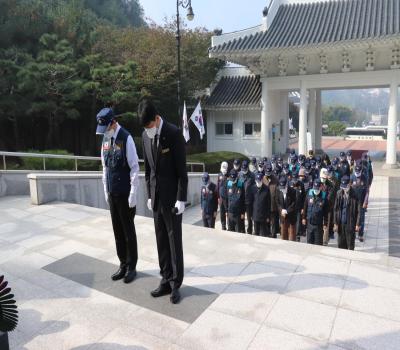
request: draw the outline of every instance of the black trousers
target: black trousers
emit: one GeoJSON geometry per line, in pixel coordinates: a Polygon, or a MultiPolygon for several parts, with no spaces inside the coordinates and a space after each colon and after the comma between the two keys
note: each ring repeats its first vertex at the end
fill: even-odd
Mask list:
{"type": "Polygon", "coordinates": [[[109,194],[109,204],[116,246],[117,253],[121,266],[126,266],[131,269],[136,269],[136,266],[138,258],[137,241],[134,220],[136,212],[136,207],[132,208],[129,208],[128,201],[128,196],[120,196],[109,194]]]}
{"type": "Polygon", "coordinates": [[[315,225],[307,223],[307,243],[312,244],[318,245],[322,245],[323,243],[323,225],[315,225]]]}
{"type": "Polygon", "coordinates": [[[254,234],[258,236],[269,237],[270,235],[270,229],[269,224],[265,221],[258,222],[260,221],[258,221],[254,221],[254,234]]]}
{"type": "Polygon", "coordinates": [[[232,213],[228,213],[228,230],[234,232],[242,232],[241,229],[241,221],[240,214],[238,215],[236,215],[232,213]]]}
{"type": "Polygon", "coordinates": [[[227,210],[225,205],[223,201],[220,205],[220,217],[222,228],[222,230],[226,230],[227,229],[226,220],[227,222],[226,218],[227,210]]]}
{"type": "Polygon", "coordinates": [[[253,214],[253,210],[252,205],[246,205],[246,213],[248,224],[247,228],[247,232],[248,234],[252,234],[253,230],[253,222],[252,218],[253,214]]]}
{"type": "Polygon", "coordinates": [[[170,284],[171,288],[176,289],[180,288],[182,284],[184,275],[183,247],[182,244],[182,215],[176,215],[171,212],[172,208],[167,208],[159,204],[153,212],[159,262],[160,269],[160,273],[162,277],[161,284],[170,284]]]}
{"type": "Polygon", "coordinates": [[[354,250],[355,246],[355,230],[348,230],[344,227],[342,226],[338,232],[338,248],[352,250],[354,250]]]}
{"type": "Polygon", "coordinates": [[[280,233],[279,215],[279,213],[277,212],[271,212],[270,226],[271,228],[271,234],[273,238],[276,238],[278,233],[280,233]]]}
{"type": "Polygon", "coordinates": [[[211,228],[215,228],[215,219],[214,215],[209,215],[203,214],[202,218],[203,220],[203,226],[206,227],[211,228]]]}

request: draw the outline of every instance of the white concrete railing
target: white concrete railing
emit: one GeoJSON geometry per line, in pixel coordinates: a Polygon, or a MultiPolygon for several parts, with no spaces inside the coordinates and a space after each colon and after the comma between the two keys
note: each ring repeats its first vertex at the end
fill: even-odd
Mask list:
{"type": "MultiPolygon", "coordinates": [[[[31,202],[35,205],[39,205],[55,201],[60,201],[74,203],[98,208],[109,209],[105,199],[101,173],[59,173],[34,173],[28,174],[31,202]]],[[[200,203],[200,192],[202,181],[202,174],[198,173],[188,173],[188,179],[189,177],[187,200],[192,206],[200,203]]],[[[151,213],[147,208],[147,198],[144,174],[140,172],[139,177],[139,189],[137,199],[136,214],[150,217],[151,213]]],[[[217,175],[209,175],[214,182],[217,180],[217,175]]]]}
{"type": "MultiPolygon", "coordinates": [[[[7,170],[6,157],[23,157],[42,158],[43,162],[43,171],[46,171],[46,159],[57,159],[74,160],[75,166],[75,171],[78,171],[78,160],[84,160],[101,161],[101,157],[82,156],[68,155],[44,154],[39,153],[17,152],[10,152],[0,151],[0,155],[3,159],[3,170],[7,170]]],[[[202,166],[202,172],[206,171],[205,170],[205,164],[197,162],[187,162],[187,166],[190,166],[190,171],[193,172],[194,166],[202,166]]],[[[143,164],[145,160],[139,159],[139,163],[143,164]]]]}

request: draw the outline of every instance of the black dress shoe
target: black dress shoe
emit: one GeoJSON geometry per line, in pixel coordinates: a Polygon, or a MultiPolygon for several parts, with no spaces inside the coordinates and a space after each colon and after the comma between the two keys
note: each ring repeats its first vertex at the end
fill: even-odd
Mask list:
{"type": "Polygon", "coordinates": [[[181,295],[180,294],[179,289],[174,289],[174,291],[173,289],[170,297],[170,300],[172,304],[176,304],[179,303],[180,299],[181,299],[181,295]]]}
{"type": "Polygon", "coordinates": [[[151,295],[156,298],[159,297],[170,294],[172,290],[169,284],[160,284],[158,288],[152,291],[151,290],[151,295]]]}
{"type": "Polygon", "coordinates": [[[136,270],[134,269],[127,269],[127,271],[124,277],[124,283],[129,283],[133,281],[135,279],[136,275],[136,270]]]}
{"type": "Polygon", "coordinates": [[[119,280],[125,277],[127,270],[126,266],[121,266],[118,271],[111,276],[111,279],[115,281],[118,280],[119,280]]]}

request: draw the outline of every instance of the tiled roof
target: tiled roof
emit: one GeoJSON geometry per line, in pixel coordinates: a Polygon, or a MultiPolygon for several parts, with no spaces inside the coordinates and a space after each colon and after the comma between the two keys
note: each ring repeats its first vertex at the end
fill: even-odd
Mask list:
{"type": "Polygon", "coordinates": [[[252,108],[260,108],[261,94],[261,84],[257,76],[250,75],[246,76],[227,76],[221,78],[206,101],[206,109],[243,108],[243,109],[252,108]]]}
{"type": "Polygon", "coordinates": [[[361,40],[400,36],[400,0],[332,0],[334,1],[309,3],[281,5],[268,31],[262,31],[223,43],[210,49],[211,53],[239,52],[253,50],[297,47],[344,41],[361,40]]]}

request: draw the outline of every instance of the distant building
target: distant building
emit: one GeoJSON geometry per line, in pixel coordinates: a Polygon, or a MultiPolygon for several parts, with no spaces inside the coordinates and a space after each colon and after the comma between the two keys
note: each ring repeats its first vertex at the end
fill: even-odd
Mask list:
{"type": "Polygon", "coordinates": [[[289,94],[299,97],[298,153],[307,153],[307,131],[311,134],[313,149],[320,149],[322,133],[321,90],[365,88],[390,87],[390,105],[388,119],[386,162],[388,166],[396,166],[397,99],[400,80],[400,0],[275,0],[268,12],[264,11],[261,25],[232,33],[213,36],[209,56],[246,67],[225,69],[219,74],[216,85],[210,88],[210,95],[204,107],[207,113],[208,150],[236,150],[250,155],[270,156],[274,153],[284,153],[288,147],[289,94]]]}

